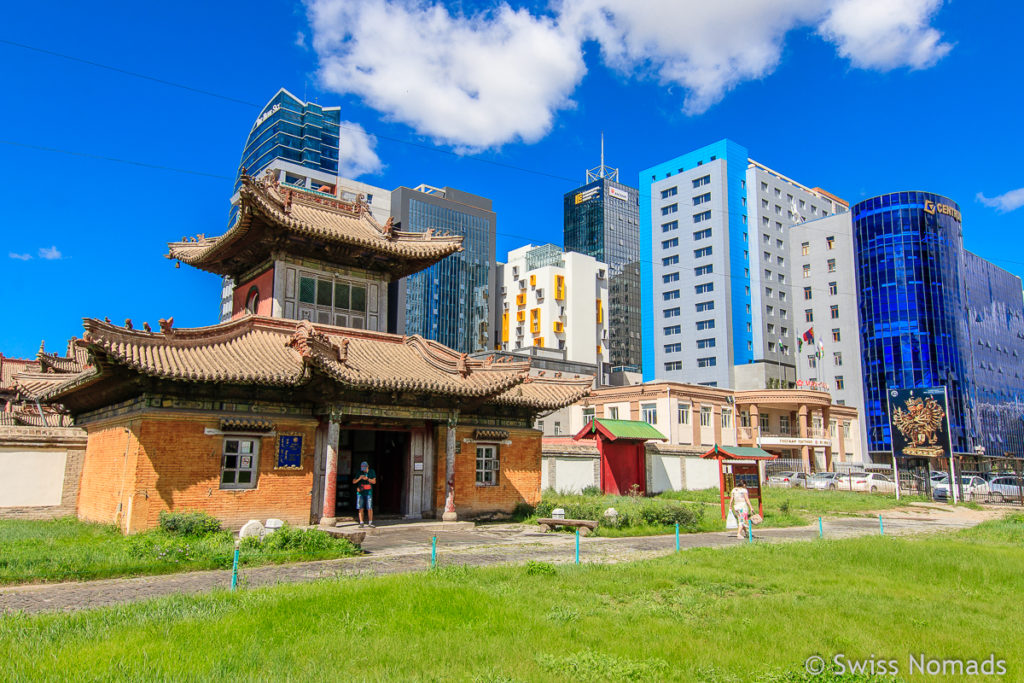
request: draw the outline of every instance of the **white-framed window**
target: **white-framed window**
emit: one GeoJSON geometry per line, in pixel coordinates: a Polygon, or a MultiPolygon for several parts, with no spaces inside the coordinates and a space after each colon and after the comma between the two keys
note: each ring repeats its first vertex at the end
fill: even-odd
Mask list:
{"type": "Polygon", "coordinates": [[[669,361],[664,364],[666,371],[682,371],[682,361],[669,361]]]}
{"type": "Polygon", "coordinates": [[[790,430],[790,419],[788,415],[780,415],[779,420],[779,426],[781,434],[789,434],[790,430]]]}
{"type": "Polygon", "coordinates": [[[611,406],[607,408],[607,415],[609,419],[619,419],[619,410],[618,406],[611,406]]]}
{"type": "Polygon", "coordinates": [[[654,425],[657,421],[657,408],[656,404],[641,404],[641,419],[651,425],[654,425]]]}
{"type": "Polygon", "coordinates": [[[495,444],[477,444],[476,449],[476,484],[479,486],[498,486],[499,467],[498,446],[495,444]]]}
{"type": "MultiPolygon", "coordinates": [[[[585,424],[589,424],[595,417],[595,407],[583,408],[583,420],[585,424]]],[[[556,430],[560,428],[560,423],[556,423],[556,430]]],[[[557,430],[555,434],[559,433],[557,430]]]]}
{"type": "Polygon", "coordinates": [[[553,434],[557,436],[561,434],[561,424],[559,421],[555,421],[553,425],[553,434]]]}
{"type": "Polygon", "coordinates": [[[759,416],[759,427],[762,432],[769,432],[769,415],[766,413],[760,413],[759,416]]]}
{"type": "Polygon", "coordinates": [[[749,411],[744,410],[740,412],[740,426],[745,428],[749,428],[750,424],[750,415],[749,411]]]}
{"type": "Polygon", "coordinates": [[[703,357],[697,359],[697,365],[699,368],[716,366],[717,357],[703,357]]]}
{"type": "Polygon", "coordinates": [[[700,425],[703,427],[711,426],[712,412],[712,408],[709,406],[702,406],[700,413],[700,425]]]}
{"type": "Polygon", "coordinates": [[[690,425],[690,411],[691,409],[689,404],[679,404],[677,408],[677,414],[679,425],[690,425]]]}
{"type": "Polygon", "coordinates": [[[255,437],[236,437],[230,436],[224,438],[223,443],[220,483],[220,489],[251,489],[256,487],[258,478],[259,444],[259,439],[255,437]]]}
{"type": "Polygon", "coordinates": [[[728,408],[723,408],[721,414],[721,424],[722,428],[727,429],[732,427],[732,410],[728,408]]]}

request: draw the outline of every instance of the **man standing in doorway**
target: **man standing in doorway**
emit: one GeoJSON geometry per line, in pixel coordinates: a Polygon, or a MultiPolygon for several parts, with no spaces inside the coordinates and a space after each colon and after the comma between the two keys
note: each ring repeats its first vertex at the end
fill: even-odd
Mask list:
{"type": "Polygon", "coordinates": [[[372,488],[376,483],[376,475],[374,470],[370,469],[367,462],[363,461],[360,466],[360,473],[353,481],[357,490],[357,494],[356,498],[359,523],[360,528],[364,527],[364,509],[368,517],[368,526],[374,529],[372,502],[372,488]]]}

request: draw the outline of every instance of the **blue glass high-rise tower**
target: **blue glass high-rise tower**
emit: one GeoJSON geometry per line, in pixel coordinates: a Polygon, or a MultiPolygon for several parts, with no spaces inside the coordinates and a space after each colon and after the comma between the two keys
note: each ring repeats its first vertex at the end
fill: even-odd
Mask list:
{"type": "Polygon", "coordinates": [[[865,406],[869,451],[881,455],[892,448],[887,415],[887,388],[946,386],[949,400],[949,417],[953,450],[958,453],[974,453],[979,446],[996,455],[1024,455],[1024,382],[1021,378],[1020,358],[1024,356],[1024,297],[1020,279],[962,249],[961,209],[952,199],[926,192],[897,192],[862,201],[852,208],[865,395],[865,406]]]}

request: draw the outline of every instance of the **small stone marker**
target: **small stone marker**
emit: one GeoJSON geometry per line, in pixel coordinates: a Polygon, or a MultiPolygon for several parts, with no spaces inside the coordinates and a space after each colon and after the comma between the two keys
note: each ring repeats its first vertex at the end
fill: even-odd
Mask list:
{"type": "Polygon", "coordinates": [[[250,520],[244,525],[242,527],[239,532],[239,538],[255,537],[260,538],[263,536],[265,530],[263,524],[258,520],[250,520]]]}
{"type": "Polygon", "coordinates": [[[267,533],[271,533],[281,528],[285,524],[282,520],[274,518],[270,518],[272,519],[267,519],[265,527],[267,533]]]}

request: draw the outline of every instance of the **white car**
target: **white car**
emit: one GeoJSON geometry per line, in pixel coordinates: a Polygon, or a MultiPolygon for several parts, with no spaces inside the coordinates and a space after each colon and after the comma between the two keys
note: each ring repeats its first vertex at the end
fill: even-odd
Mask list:
{"type": "Polygon", "coordinates": [[[857,473],[851,476],[851,486],[853,491],[880,492],[884,492],[888,493],[895,492],[895,484],[890,476],[884,474],[874,473],[857,473]]]}
{"type": "Polygon", "coordinates": [[[790,471],[784,471],[774,475],[769,476],[767,480],[769,486],[791,488],[806,488],[808,481],[808,475],[802,472],[790,471]]]}
{"type": "Polygon", "coordinates": [[[1003,502],[1004,500],[1021,499],[1022,495],[1022,479],[1015,476],[1003,476],[993,479],[989,484],[990,494],[993,500],[997,502],[1003,502]]]}
{"type": "MultiPolygon", "coordinates": [[[[979,476],[973,475],[969,475],[960,477],[960,489],[966,500],[971,500],[986,496],[990,493],[989,483],[979,476]]],[[[950,498],[948,478],[947,476],[946,481],[933,483],[933,498],[937,500],[944,500],[950,498]]]]}

